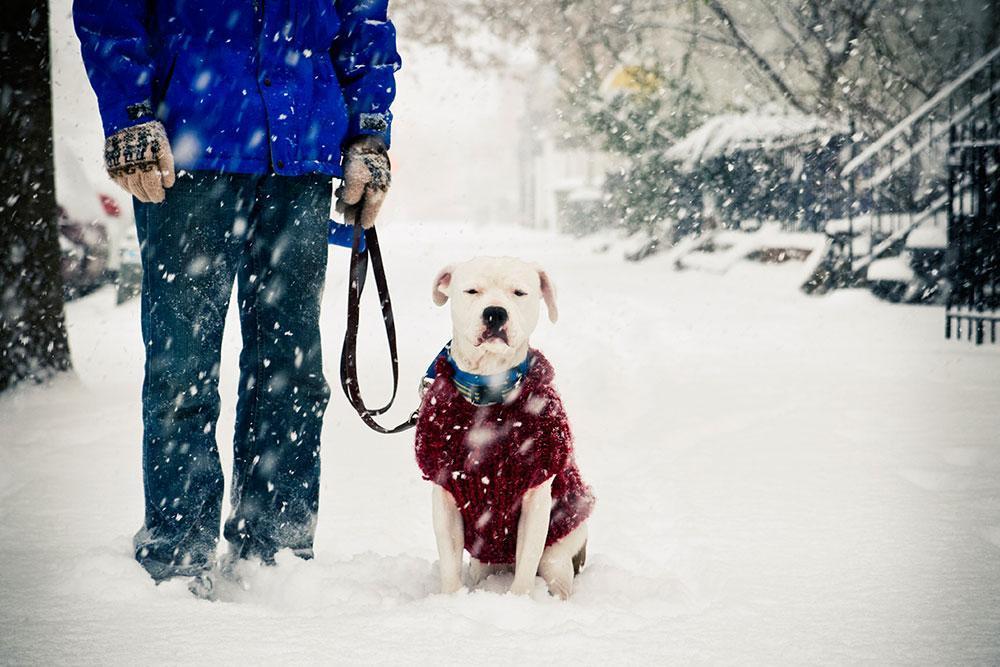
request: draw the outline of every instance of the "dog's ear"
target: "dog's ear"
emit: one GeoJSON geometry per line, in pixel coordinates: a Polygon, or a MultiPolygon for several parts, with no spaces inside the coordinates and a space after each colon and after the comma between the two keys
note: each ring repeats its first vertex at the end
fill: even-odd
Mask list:
{"type": "Polygon", "coordinates": [[[435,304],[442,307],[448,300],[447,290],[451,282],[453,269],[453,265],[448,265],[439,271],[434,281],[432,291],[432,298],[435,304]]]}
{"type": "Polygon", "coordinates": [[[541,295],[546,305],[550,322],[555,323],[558,319],[558,310],[556,302],[556,289],[551,279],[545,270],[538,268],[540,283],[541,295]]]}

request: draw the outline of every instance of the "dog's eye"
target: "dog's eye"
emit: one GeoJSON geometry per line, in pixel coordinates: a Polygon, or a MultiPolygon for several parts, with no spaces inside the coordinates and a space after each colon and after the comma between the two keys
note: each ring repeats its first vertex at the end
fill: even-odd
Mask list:
{"type": "Polygon", "coordinates": [[[474,288],[470,288],[470,289],[465,290],[465,293],[471,295],[475,295],[480,294],[478,290],[474,288]]]}
{"type": "Polygon", "coordinates": [[[527,292],[524,291],[519,289],[515,289],[513,292],[514,295],[518,297],[522,297],[527,295],[527,292]]]}

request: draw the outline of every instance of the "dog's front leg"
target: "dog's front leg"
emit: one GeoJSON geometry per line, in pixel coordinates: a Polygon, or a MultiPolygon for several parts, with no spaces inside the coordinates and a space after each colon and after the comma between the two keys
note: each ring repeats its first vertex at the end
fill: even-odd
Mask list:
{"type": "Polygon", "coordinates": [[[519,518],[516,548],[515,576],[510,591],[518,595],[526,595],[532,591],[547,537],[549,526],[552,503],[551,489],[553,478],[549,478],[544,483],[526,492],[522,499],[521,513],[519,518]]]}
{"type": "Polygon", "coordinates": [[[458,591],[462,586],[462,559],[464,544],[464,531],[463,520],[453,496],[441,486],[434,485],[432,493],[432,507],[433,525],[439,553],[439,563],[442,593],[449,594],[458,591]]]}

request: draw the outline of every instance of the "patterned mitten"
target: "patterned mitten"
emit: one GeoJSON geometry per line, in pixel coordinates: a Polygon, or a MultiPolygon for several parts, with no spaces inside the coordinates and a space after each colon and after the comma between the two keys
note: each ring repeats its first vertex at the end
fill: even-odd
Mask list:
{"type": "Polygon", "coordinates": [[[381,138],[366,135],[361,137],[349,145],[345,152],[343,166],[344,173],[343,182],[336,192],[337,198],[336,210],[344,214],[346,223],[353,225],[358,212],[358,205],[364,197],[364,205],[360,222],[366,230],[373,226],[391,183],[391,167],[385,144],[381,138]]]}
{"type": "Polygon", "coordinates": [[[173,157],[164,127],[159,121],[152,121],[123,129],[108,137],[105,146],[105,158],[108,174],[120,186],[142,202],[149,203],[160,203],[166,198],[164,188],[171,188],[175,181],[173,157]]]}

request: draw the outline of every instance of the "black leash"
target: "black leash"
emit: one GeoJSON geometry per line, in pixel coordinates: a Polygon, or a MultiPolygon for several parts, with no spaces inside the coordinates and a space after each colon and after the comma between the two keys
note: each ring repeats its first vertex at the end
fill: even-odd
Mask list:
{"type": "Polygon", "coordinates": [[[363,200],[358,205],[354,222],[348,291],[347,324],[342,352],[340,372],[342,387],[347,398],[366,425],[377,432],[385,434],[396,434],[415,427],[418,413],[414,411],[407,421],[392,428],[386,428],[377,423],[374,417],[385,413],[390,409],[397,395],[399,375],[396,334],[390,297],[375,227],[363,231],[361,224],[361,210],[364,204],[363,200]],[[360,302],[368,271],[369,257],[379,297],[391,362],[393,381],[392,394],[387,404],[377,409],[368,409],[361,395],[357,371],[357,344],[359,325],[360,302]],[[360,248],[363,233],[366,245],[364,251],[360,248]]]}

